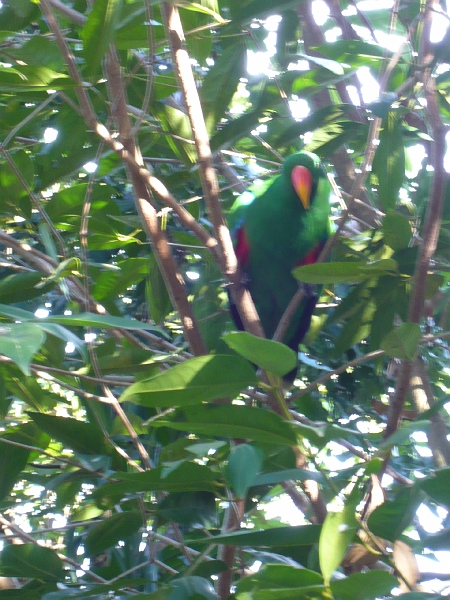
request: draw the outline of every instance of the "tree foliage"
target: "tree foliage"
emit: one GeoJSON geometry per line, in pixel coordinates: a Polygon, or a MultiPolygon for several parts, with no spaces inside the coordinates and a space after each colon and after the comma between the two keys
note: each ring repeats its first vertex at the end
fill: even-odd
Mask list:
{"type": "Polygon", "coordinates": [[[445,1],[393,1],[390,10],[366,3],[299,0],[210,0],[171,2],[144,0],[4,0],[0,8],[0,414],[0,523],[2,535],[0,597],[33,600],[136,598],[151,600],[313,598],[368,600],[402,593],[410,600],[445,596],[446,580],[418,568],[418,557],[449,551],[450,449],[447,437],[450,229],[450,188],[445,167],[445,137],[450,121],[448,34],[436,42],[431,28],[448,21],[445,1]],[[334,183],[333,214],[335,233],[318,263],[294,270],[299,281],[324,286],[310,332],[300,350],[300,368],[293,388],[286,393],[279,379],[296,364],[293,352],[275,340],[262,340],[238,272],[225,217],[238,192],[277,171],[283,158],[302,148],[320,154],[334,183]],[[232,291],[248,332],[236,333],[228,312],[227,287],[232,291]],[[266,68],[249,70],[250,59],[260,65],[269,56],[266,68]],[[318,5],[328,18],[313,17],[318,5]],[[435,529],[422,515],[434,515],[435,529]]]}

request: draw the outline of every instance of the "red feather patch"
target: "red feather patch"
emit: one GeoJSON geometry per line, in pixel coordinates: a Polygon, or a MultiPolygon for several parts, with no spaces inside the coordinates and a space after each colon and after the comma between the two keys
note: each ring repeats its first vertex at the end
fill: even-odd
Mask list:
{"type": "Polygon", "coordinates": [[[317,245],[319,246],[314,247],[305,257],[296,263],[296,267],[308,265],[310,264],[314,264],[317,260],[323,248],[323,245],[317,245]]]}
{"type": "Polygon", "coordinates": [[[237,230],[236,234],[236,238],[235,251],[238,261],[241,266],[245,266],[248,260],[250,251],[250,247],[244,230],[242,227],[237,230]]]}

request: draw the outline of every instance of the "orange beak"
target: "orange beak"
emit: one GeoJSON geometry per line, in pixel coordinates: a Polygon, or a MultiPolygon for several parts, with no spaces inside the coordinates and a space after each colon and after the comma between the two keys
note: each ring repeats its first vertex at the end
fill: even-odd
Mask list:
{"type": "Polygon", "coordinates": [[[291,179],[294,189],[299,197],[305,210],[308,210],[310,207],[310,199],[312,188],[313,182],[313,178],[311,173],[306,167],[300,166],[295,166],[292,170],[291,175],[291,179]]]}

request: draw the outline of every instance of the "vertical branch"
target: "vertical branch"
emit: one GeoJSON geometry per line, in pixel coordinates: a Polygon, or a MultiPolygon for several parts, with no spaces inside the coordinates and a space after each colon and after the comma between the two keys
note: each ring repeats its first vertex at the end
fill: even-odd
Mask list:
{"type": "Polygon", "coordinates": [[[246,330],[260,337],[265,337],[250,294],[247,289],[240,285],[240,275],[231,237],[220,207],[218,182],[213,166],[210,145],[201,105],[193,74],[189,56],[184,46],[184,34],[178,10],[174,3],[162,2],[161,8],[170,45],[175,68],[180,87],[182,91],[193,134],[198,156],[199,171],[203,190],[210,217],[220,249],[219,264],[223,272],[231,284],[230,290],[246,330]]]}
{"type": "Polygon", "coordinates": [[[180,315],[187,340],[194,354],[204,354],[206,350],[200,335],[187,295],[183,279],[179,273],[169,245],[163,231],[161,230],[146,182],[151,176],[145,168],[140,153],[130,138],[131,125],[127,114],[124,87],[121,83],[120,69],[115,61],[111,61],[112,55],[109,56],[110,84],[114,86],[115,94],[113,101],[113,109],[118,122],[123,143],[113,138],[106,127],[99,122],[85,89],[73,55],[63,36],[58,23],[52,11],[50,0],[42,0],[41,8],[50,28],[55,36],[59,49],[66,62],[70,76],[77,85],[75,90],[83,118],[88,125],[114,150],[119,154],[124,162],[131,167],[129,171],[134,189],[138,211],[143,221],[145,231],[152,243],[156,257],[173,303],[180,315]]]}
{"type": "MultiPolygon", "coordinates": [[[[165,281],[172,302],[179,312],[186,338],[192,351],[196,355],[206,354],[206,349],[188,299],[184,281],[179,271],[166,237],[160,227],[154,205],[145,181],[134,170],[128,169],[129,175],[134,189],[136,206],[152,245],[162,275],[165,281]]],[[[131,136],[131,123],[128,115],[125,91],[118,60],[115,50],[111,48],[105,62],[105,66],[111,98],[113,117],[118,125],[120,134],[124,147],[134,158],[137,164],[143,166],[143,162],[140,150],[131,136]]]]}
{"type": "MultiPolygon", "coordinates": [[[[445,185],[447,177],[444,167],[444,159],[446,147],[445,139],[446,129],[441,119],[436,94],[435,80],[429,67],[433,57],[430,35],[434,0],[427,0],[423,22],[420,59],[424,67],[422,80],[426,102],[425,111],[433,140],[431,147],[431,164],[434,171],[431,189],[425,217],[423,243],[420,248],[415,268],[408,312],[408,321],[419,324],[423,313],[427,275],[430,262],[436,250],[441,225],[445,185]]],[[[402,409],[409,389],[413,365],[410,361],[402,361],[400,368],[395,395],[391,403],[385,435],[386,439],[399,427],[402,409]]]]}

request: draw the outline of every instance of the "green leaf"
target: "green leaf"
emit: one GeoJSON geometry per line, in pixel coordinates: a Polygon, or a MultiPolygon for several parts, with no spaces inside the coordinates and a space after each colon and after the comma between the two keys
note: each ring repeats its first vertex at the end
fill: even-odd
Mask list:
{"type": "Polygon", "coordinates": [[[423,493],[418,486],[410,486],[400,490],[393,500],[387,500],[381,505],[375,508],[369,517],[368,522],[368,526],[374,535],[393,542],[399,539],[404,530],[410,525],[415,516],[417,510],[419,506],[424,499],[423,493]]]}
{"type": "Polygon", "coordinates": [[[294,269],[293,274],[297,279],[305,283],[316,284],[333,284],[359,282],[386,274],[395,274],[398,270],[398,265],[396,261],[392,259],[382,259],[370,262],[343,262],[319,263],[302,266],[294,269]]]}
{"type": "Polygon", "coordinates": [[[200,540],[195,540],[196,542],[232,545],[240,547],[269,547],[279,546],[283,547],[290,546],[300,546],[304,545],[309,546],[318,542],[321,528],[321,525],[303,525],[301,526],[293,526],[277,527],[261,531],[241,531],[207,538],[200,540]]]}
{"type": "Polygon", "coordinates": [[[36,436],[37,432],[35,426],[30,423],[9,429],[0,436],[0,502],[8,497],[12,489],[17,482],[20,474],[26,466],[30,453],[30,449],[14,445],[14,443],[32,446],[36,446],[36,436]]]}
{"type": "Polygon", "coordinates": [[[404,422],[399,429],[398,429],[379,445],[379,449],[383,450],[404,444],[410,442],[410,436],[418,431],[428,433],[430,429],[430,420],[417,420],[419,421],[404,422]]]}
{"type": "Polygon", "coordinates": [[[34,578],[49,581],[62,580],[64,576],[62,561],[53,550],[31,543],[16,545],[12,544],[6,545],[0,556],[3,568],[2,570],[3,574],[12,577],[34,578]]]}
{"type": "Polygon", "coordinates": [[[108,450],[105,438],[99,426],[95,424],[81,421],[73,418],[67,418],[33,412],[28,412],[29,416],[32,418],[36,425],[57,441],[79,453],[96,455],[101,454],[107,454],[108,450]]]}
{"type": "Polygon", "coordinates": [[[393,588],[397,587],[398,581],[394,575],[385,571],[378,570],[368,571],[369,572],[351,574],[345,578],[336,580],[330,582],[330,588],[334,596],[342,600],[376,600],[377,598],[386,597],[390,595],[393,588]]]}
{"type": "Polygon", "coordinates": [[[149,308],[150,315],[156,324],[160,324],[171,310],[173,310],[171,301],[168,293],[167,288],[156,260],[154,253],[152,253],[148,260],[149,272],[146,282],[146,298],[149,308]]]}
{"type": "Polygon", "coordinates": [[[152,421],[154,427],[168,427],[201,435],[246,439],[267,444],[292,445],[296,443],[296,437],[291,424],[283,420],[279,415],[264,409],[239,405],[206,405],[198,407],[189,407],[185,409],[180,409],[167,417],[163,416],[152,421]]]}
{"type": "Polygon", "coordinates": [[[441,503],[450,508],[450,467],[441,468],[436,470],[433,475],[420,480],[417,484],[436,502],[441,503]]]}
{"type": "Polygon", "coordinates": [[[396,251],[401,250],[408,247],[412,236],[412,232],[409,219],[398,213],[393,213],[391,212],[386,215],[383,220],[383,230],[384,240],[386,244],[396,251]]]}
{"type": "Polygon", "coordinates": [[[124,317],[119,317],[108,315],[100,315],[93,313],[80,313],[75,315],[63,316],[50,316],[45,319],[50,323],[57,323],[63,325],[77,327],[88,327],[110,329],[110,328],[141,331],[145,330],[153,332],[168,339],[167,333],[162,329],[137,320],[124,317]]]}
{"type": "Polygon", "coordinates": [[[328,512],[322,527],[319,543],[319,558],[321,571],[326,585],[328,586],[334,571],[340,564],[346,552],[351,541],[354,537],[358,529],[358,524],[355,515],[357,503],[352,499],[344,504],[344,509],[340,512],[328,512]]]}
{"type": "Polygon", "coordinates": [[[210,468],[193,462],[183,462],[170,469],[160,467],[141,473],[114,473],[115,482],[103,484],[94,492],[94,496],[103,501],[112,498],[121,498],[127,494],[132,494],[146,491],[187,492],[201,491],[214,492],[216,488],[216,476],[210,468]]]}
{"type": "Polygon", "coordinates": [[[47,292],[54,286],[51,283],[46,285],[44,289],[37,289],[36,285],[40,283],[43,278],[42,274],[35,272],[26,272],[6,276],[0,280],[0,301],[4,303],[15,303],[19,297],[19,292],[21,301],[29,300],[41,295],[43,292],[47,292]]]}
{"type": "Polygon", "coordinates": [[[383,128],[380,134],[380,143],[376,151],[373,163],[373,171],[378,179],[378,188],[380,201],[385,210],[392,210],[395,206],[399,197],[399,192],[405,177],[405,154],[402,131],[398,118],[391,112],[383,122],[383,128]]]}
{"type": "Polygon", "coordinates": [[[275,143],[278,145],[284,145],[292,142],[305,133],[312,131],[320,127],[323,127],[335,121],[343,118],[349,111],[354,108],[350,105],[344,104],[342,105],[333,105],[327,106],[316,111],[300,121],[292,124],[282,135],[278,137],[275,143]]]}
{"type": "Polygon", "coordinates": [[[246,45],[239,37],[237,42],[225,48],[222,53],[215,61],[214,65],[207,74],[200,89],[200,94],[203,101],[202,105],[208,133],[211,137],[215,132],[218,124],[225,114],[239,83],[241,77],[245,76],[247,49],[246,45]]]}
{"type": "Polygon", "coordinates": [[[257,384],[257,378],[250,364],[239,357],[228,355],[207,355],[193,358],[149,379],[140,381],[130,386],[120,397],[120,402],[129,401],[143,406],[154,407],[162,407],[183,406],[194,404],[229,396],[234,397],[246,387],[257,384]]]}
{"type": "Polygon", "coordinates": [[[421,337],[421,331],[420,326],[416,323],[411,323],[404,323],[389,333],[381,342],[381,349],[385,351],[387,355],[398,359],[413,360],[416,354],[418,345],[421,337]]]}
{"type": "Polygon", "coordinates": [[[325,484],[326,480],[322,474],[304,469],[287,469],[268,473],[259,474],[254,480],[252,486],[271,485],[289,480],[298,481],[302,481],[313,480],[325,484]]]}
{"type": "Polygon", "coordinates": [[[255,18],[263,19],[272,14],[279,14],[285,10],[298,6],[298,0],[279,0],[274,3],[273,0],[250,0],[250,1],[243,3],[234,2],[230,3],[230,12],[233,25],[237,26],[250,21],[255,18]]]}
{"type": "Polygon", "coordinates": [[[204,491],[185,491],[170,493],[159,502],[157,512],[167,520],[177,523],[186,527],[208,527],[215,523],[216,519],[216,502],[214,493],[204,491]]]}
{"type": "Polygon", "coordinates": [[[126,511],[114,515],[93,526],[89,531],[85,539],[84,543],[87,555],[92,556],[96,555],[113,546],[120,541],[128,538],[138,531],[143,525],[142,514],[138,511],[126,511]]]}
{"type": "Polygon", "coordinates": [[[265,564],[258,572],[243,578],[237,583],[236,590],[236,594],[237,598],[246,598],[248,593],[252,597],[264,599],[277,598],[317,598],[321,597],[324,590],[323,579],[319,573],[303,568],[297,568],[292,566],[276,564],[265,564]],[[306,589],[310,590],[311,595],[306,593],[306,589]],[[313,592],[317,593],[317,597],[313,592]]]}
{"type": "Polygon", "coordinates": [[[87,20],[81,31],[81,36],[84,43],[84,57],[86,61],[87,71],[90,78],[96,77],[100,70],[101,63],[113,39],[116,27],[119,22],[122,0],[96,0],[92,7],[87,20]]]}
{"type": "Polygon", "coordinates": [[[196,599],[217,600],[217,596],[210,581],[201,577],[195,576],[188,576],[173,580],[172,580],[170,585],[175,589],[167,596],[167,600],[187,600],[191,598],[196,599]]]}
{"type": "Polygon", "coordinates": [[[25,375],[31,375],[30,364],[34,355],[42,346],[46,338],[45,334],[40,326],[29,323],[24,324],[20,323],[13,323],[9,324],[2,324],[0,327],[0,353],[6,356],[16,363],[17,365],[25,375]]]}
{"type": "Polygon", "coordinates": [[[256,477],[262,468],[263,460],[263,454],[259,448],[249,444],[240,444],[232,448],[225,471],[225,475],[230,485],[236,494],[238,498],[244,498],[248,489],[253,485],[256,477]]]}
{"type": "Polygon", "coordinates": [[[295,352],[284,344],[270,340],[259,338],[247,332],[232,332],[222,337],[227,345],[233,350],[262,369],[281,377],[296,367],[297,363],[297,356],[295,352]]]}
{"type": "Polygon", "coordinates": [[[19,92],[40,90],[44,91],[52,89],[57,90],[67,89],[75,85],[67,75],[53,71],[53,70],[43,66],[29,65],[22,65],[15,68],[10,68],[0,67],[0,91],[11,93],[15,91],[19,92]]]}

